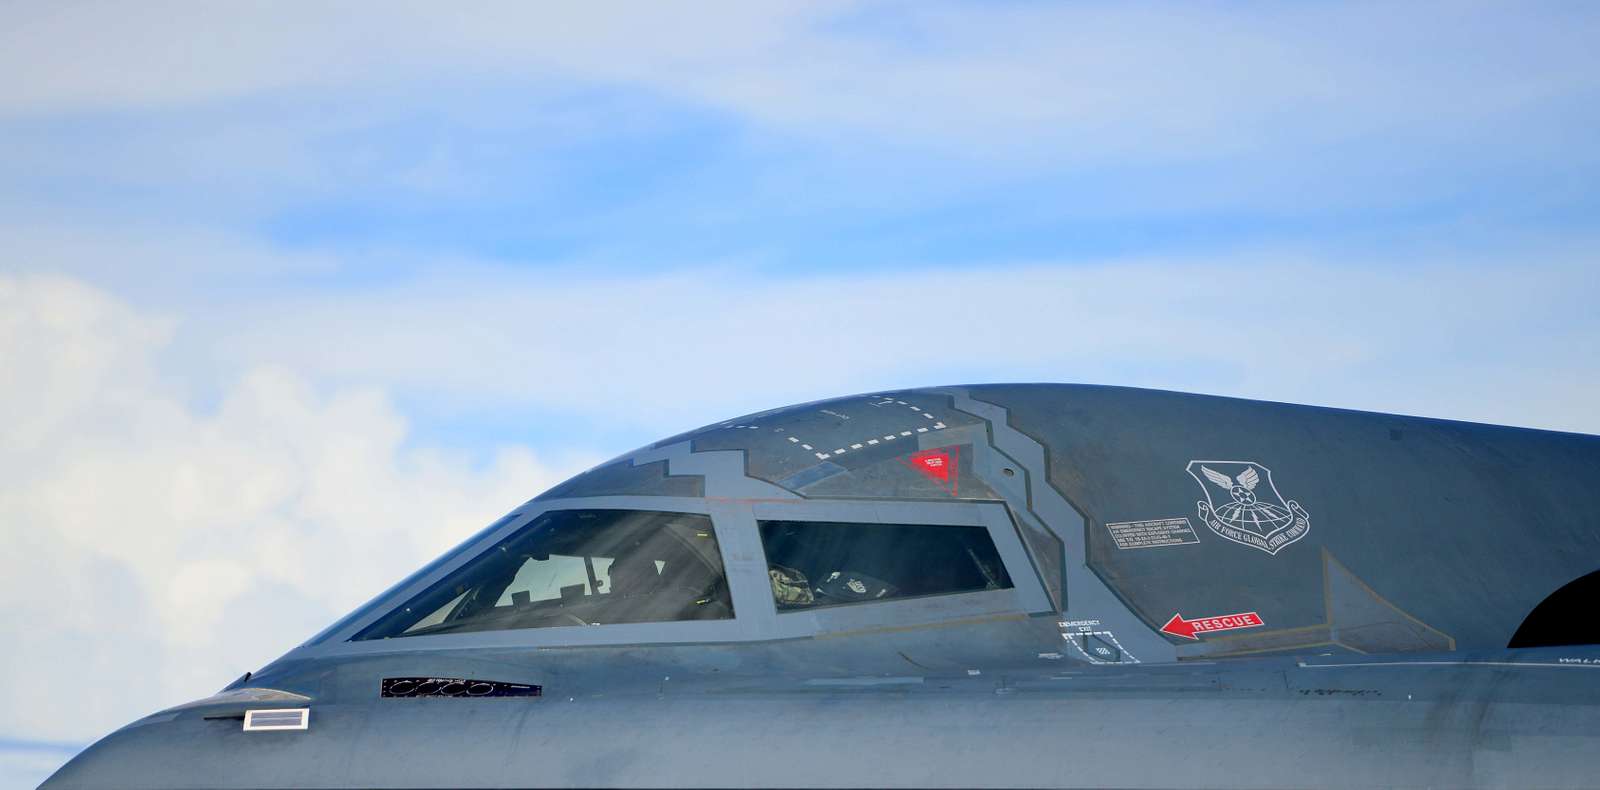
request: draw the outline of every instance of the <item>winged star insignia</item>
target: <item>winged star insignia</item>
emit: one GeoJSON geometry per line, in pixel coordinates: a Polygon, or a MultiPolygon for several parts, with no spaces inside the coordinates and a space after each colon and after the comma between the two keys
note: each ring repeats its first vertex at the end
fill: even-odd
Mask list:
{"type": "Polygon", "coordinates": [[[1215,534],[1225,539],[1262,550],[1272,555],[1304,537],[1310,530],[1309,514],[1295,501],[1283,499],[1273,483],[1271,469],[1253,461],[1195,461],[1188,463],[1187,471],[1201,487],[1207,500],[1197,502],[1199,516],[1215,534]]]}

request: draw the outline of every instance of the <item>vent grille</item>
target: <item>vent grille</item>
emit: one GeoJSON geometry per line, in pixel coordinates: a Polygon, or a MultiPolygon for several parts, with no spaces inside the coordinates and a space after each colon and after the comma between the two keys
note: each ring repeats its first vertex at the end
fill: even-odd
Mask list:
{"type": "Polygon", "coordinates": [[[307,730],[309,723],[309,708],[298,708],[296,709],[267,709],[246,711],[243,726],[244,731],[307,730]]]}

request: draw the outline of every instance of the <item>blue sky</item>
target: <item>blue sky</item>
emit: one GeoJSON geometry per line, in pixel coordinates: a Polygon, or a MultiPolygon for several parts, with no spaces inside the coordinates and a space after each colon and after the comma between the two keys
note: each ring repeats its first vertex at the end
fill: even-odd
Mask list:
{"type": "MultiPolygon", "coordinates": [[[[8,4],[0,16],[0,112],[0,367],[12,373],[0,387],[0,530],[29,546],[29,563],[0,569],[0,605],[0,640],[17,644],[0,677],[139,675],[153,680],[139,695],[0,712],[0,751],[29,765],[152,709],[193,698],[266,661],[463,535],[571,472],[665,434],[777,404],[890,387],[991,380],[1084,380],[1599,432],[1600,332],[1600,11],[1580,3],[835,3],[546,6],[506,3],[445,12],[407,5],[8,4]],[[381,540],[388,548],[352,574],[337,560],[381,540]],[[243,612],[270,626],[248,634],[232,621],[243,612]],[[285,559],[306,552],[328,558],[307,568],[285,559]],[[32,591],[65,584],[48,603],[32,591]]],[[[0,696],[30,698],[12,679],[0,696]]]]}

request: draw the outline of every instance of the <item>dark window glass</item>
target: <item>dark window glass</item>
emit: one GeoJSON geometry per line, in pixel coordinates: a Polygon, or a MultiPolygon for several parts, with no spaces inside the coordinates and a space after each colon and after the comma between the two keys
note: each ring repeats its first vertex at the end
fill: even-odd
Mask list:
{"type": "Polygon", "coordinates": [[[1525,648],[1600,644],[1600,624],[1592,615],[1595,601],[1600,600],[1600,570],[1570,582],[1550,595],[1531,612],[1512,637],[1508,648],[1525,648]]]}
{"type": "Polygon", "coordinates": [[[978,527],[782,521],[763,521],[759,524],[775,601],[780,611],[898,598],[1009,588],[1013,585],[986,528],[978,527]]]}
{"type": "Polygon", "coordinates": [[[596,509],[551,512],[544,514],[357,635],[356,640],[458,632],[598,624],[727,619],[734,615],[710,518],[696,514],[596,509]]]}

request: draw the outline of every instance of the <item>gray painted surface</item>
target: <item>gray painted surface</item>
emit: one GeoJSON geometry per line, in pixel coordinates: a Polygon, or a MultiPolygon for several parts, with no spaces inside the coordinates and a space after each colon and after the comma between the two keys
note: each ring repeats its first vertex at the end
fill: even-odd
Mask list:
{"type": "Polygon", "coordinates": [[[528,786],[1593,786],[1600,771],[1600,647],[1505,648],[1528,612],[1558,588],[1600,567],[1600,438],[1123,388],[1045,385],[991,385],[875,394],[773,410],[693,431],[624,456],[557,487],[220,696],[150,716],[108,736],[60,770],[47,787],[528,786]],[[545,511],[574,508],[629,508],[705,513],[713,519],[736,615],[735,620],[579,626],[348,641],[357,631],[545,511]],[[1015,587],[782,613],[772,603],[758,519],[964,525],[988,529],[1015,587]],[[383,677],[466,677],[543,686],[542,698],[379,699],[383,677]],[[307,731],[242,732],[244,710],[297,705],[312,710],[307,731]],[[1160,630],[1173,617],[1246,627],[1183,638],[1160,630]],[[933,451],[949,477],[919,473],[915,459],[933,451]]]}

